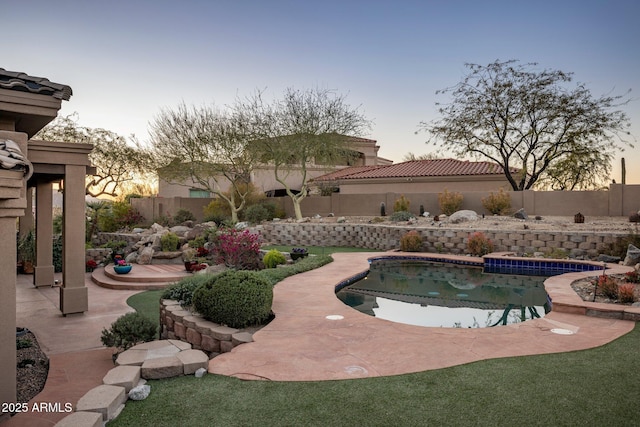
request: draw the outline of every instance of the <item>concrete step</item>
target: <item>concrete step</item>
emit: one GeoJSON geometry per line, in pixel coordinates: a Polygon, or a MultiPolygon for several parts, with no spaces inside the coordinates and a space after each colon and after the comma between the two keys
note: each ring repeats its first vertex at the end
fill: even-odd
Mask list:
{"type": "Polygon", "coordinates": [[[99,286],[110,289],[131,290],[140,290],[163,289],[171,284],[191,275],[193,273],[185,272],[184,267],[173,265],[134,265],[132,271],[125,275],[118,275],[113,270],[113,266],[109,265],[104,268],[97,268],[91,274],[91,280],[99,286]]]}
{"type": "Polygon", "coordinates": [[[139,366],[117,366],[108,372],[103,379],[103,384],[119,386],[124,387],[127,393],[134,387],[138,385],[141,377],[141,370],[139,366]]]}
{"type": "Polygon", "coordinates": [[[108,421],[114,418],[119,414],[127,399],[127,395],[124,387],[109,385],[100,385],[88,391],[78,402],[76,406],[76,411],[96,412],[102,414],[102,421],[108,421]]]}
{"type": "Polygon", "coordinates": [[[74,412],[70,414],[58,422],[56,423],[54,427],[103,427],[103,419],[102,414],[96,412],[92,412],[80,411],[78,412],[74,412]]]}

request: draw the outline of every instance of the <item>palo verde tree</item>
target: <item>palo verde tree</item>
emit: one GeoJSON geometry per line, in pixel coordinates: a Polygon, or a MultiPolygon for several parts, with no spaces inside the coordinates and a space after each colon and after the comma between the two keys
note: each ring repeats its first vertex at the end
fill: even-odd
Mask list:
{"type": "Polygon", "coordinates": [[[252,170],[257,163],[258,155],[249,143],[252,138],[247,124],[231,111],[208,106],[197,108],[181,104],[175,109],[164,109],[155,118],[150,128],[151,142],[148,154],[156,166],[159,176],[167,182],[201,189],[217,195],[229,205],[233,222],[238,220],[238,213],[245,207],[247,195],[251,188],[250,183],[252,170]]]}
{"type": "Polygon", "coordinates": [[[257,92],[245,99],[237,101],[233,108],[235,112],[251,129],[254,136],[253,146],[260,154],[262,161],[273,166],[276,181],[281,184],[292,201],[296,218],[302,219],[301,202],[308,194],[309,168],[315,165],[331,167],[342,162],[348,163],[357,153],[349,149],[349,136],[359,136],[370,127],[370,122],[359,110],[348,105],[345,96],[326,89],[317,89],[299,90],[287,88],[282,98],[269,102],[264,99],[261,92],[257,92]],[[292,182],[296,182],[298,188],[293,188],[292,182]]]}
{"type": "Polygon", "coordinates": [[[470,72],[455,86],[437,92],[437,94],[451,94],[451,103],[438,104],[441,117],[430,123],[420,122],[421,128],[430,134],[429,142],[450,150],[457,155],[488,159],[500,165],[514,191],[531,189],[538,182],[564,189],[586,188],[608,177],[614,152],[623,149],[622,145],[632,145],[627,141],[629,122],[627,116],[620,108],[630,101],[623,96],[602,96],[596,99],[582,83],[569,87],[573,74],[557,70],[535,71],[536,63],[522,64],[514,60],[503,62],[497,61],[488,65],[466,64],[470,72]]]}
{"type": "Polygon", "coordinates": [[[86,187],[87,194],[96,197],[103,195],[117,197],[122,190],[123,185],[139,178],[144,158],[138,148],[127,143],[125,138],[109,130],[79,126],[77,122],[78,118],[77,112],[66,116],[58,117],[46,126],[33,137],[37,139],[58,142],[85,143],[93,145],[93,149],[89,156],[90,161],[96,168],[96,172],[91,176],[87,178],[86,187]]]}

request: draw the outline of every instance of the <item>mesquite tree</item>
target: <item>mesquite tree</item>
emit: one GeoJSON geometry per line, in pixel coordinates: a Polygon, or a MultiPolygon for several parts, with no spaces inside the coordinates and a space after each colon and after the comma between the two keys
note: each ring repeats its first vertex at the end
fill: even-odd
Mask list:
{"type": "Polygon", "coordinates": [[[500,165],[514,191],[531,189],[537,182],[561,189],[575,189],[595,186],[602,180],[608,178],[614,153],[625,145],[631,146],[627,129],[630,125],[627,115],[619,108],[629,102],[625,95],[594,97],[584,84],[579,83],[571,87],[572,74],[557,70],[535,71],[536,63],[521,64],[514,60],[503,62],[497,61],[488,65],[466,64],[470,72],[455,86],[437,92],[437,94],[449,94],[452,98],[450,103],[438,104],[441,117],[431,122],[423,122],[419,125],[430,134],[429,142],[450,150],[458,156],[470,156],[488,159],[500,165]]]}

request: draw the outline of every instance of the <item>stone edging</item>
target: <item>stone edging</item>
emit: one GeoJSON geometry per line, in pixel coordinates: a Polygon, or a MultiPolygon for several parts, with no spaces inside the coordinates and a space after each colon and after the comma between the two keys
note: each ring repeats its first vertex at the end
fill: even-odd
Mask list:
{"type": "Polygon", "coordinates": [[[252,332],[228,327],[206,320],[201,316],[185,310],[180,306],[178,301],[162,299],[160,305],[161,339],[171,339],[180,340],[191,344],[194,349],[199,349],[207,353],[210,357],[222,353],[230,352],[236,346],[253,341],[252,332]]]}

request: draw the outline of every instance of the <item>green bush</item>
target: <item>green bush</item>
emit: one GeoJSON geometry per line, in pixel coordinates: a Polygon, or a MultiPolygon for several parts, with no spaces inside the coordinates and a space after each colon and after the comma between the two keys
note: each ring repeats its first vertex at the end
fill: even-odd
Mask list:
{"type": "Polygon", "coordinates": [[[400,245],[401,251],[410,252],[420,252],[422,249],[423,240],[421,235],[416,231],[412,230],[402,236],[400,240],[400,245]]]}
{"type": "Polygon", "coordinates": [[[388,218],[392,221],[396,222],[407,221],[415,217],[413,214],[407,211],[396,211],[388,218]]]}
{"type": "Polygon", "coordinates": [[[456,192],[450,193],[446,188],[443,193],[438,194],[438,199],[439,205],[441,212],[447,215],[450,215],[459,210],[462,206],[463,201],[463,197],[461,193],[456,192]]]}
{"type": "Polygon", "coordinates": [[[272,286],[290,276],[315,269],[332,262],[332,258],[326,254],[321,256],[310,256],[300,259],[294,263],[275,269],[267,269],[259,271],[257,274],[269,281],[272,286]]]}
{"type": "Polygon", "coordinates": [[[264,205],[260,204],[256,204],[248,207],[244,212],[244,216],[245,220],[251,223],[258,224],[263,221],[273,219],[273,214],[269,212],[269,211],[264,205]]]}
{"type": "Polygon", "coordinates": [[[52,259],[55,272],[62,272],[62,261],[63,257],[62,254],[63,246],[62,244],[63,240],[62,235],[57,235],[53,237],[53,252],[52,259]]]}
{"type": "Polygon", "coordinates": [[[394,212],[409,211],[410,206],[410,202],[404,195],[400,195],[402,196],[396,200],[394,204],[394,212]]]}
{"type": "Polygon", "coordinates": [[[286,264],[286,257],[279,251],[275,249],[271,249],[273,250],[268,251],[263,258],[263,262],[266,268],[275,268],[279,265],[286,264]]]}
{"type": "Polygon", "coordinates": [[[234,328],[242,328],[253,325],[264,324],[270,316],[273,297],[272,285],[264,278],[254,272],[229,270],[211,278],[196,289],[193,295],[193,304],[195,309],[208,320],[234,328]]]}
{"type": "Polygon", "coordinates": [[[482,204],[485,209],[490,213],[496,215],[505,215],[510,213],[511,209],[511,202],[510,195],[504,189],[500,188],[497,194],[492,192],[486,197],[481,199],[482,204]]]}
{"type": "Polygon", "coordinates": [[[193,213],[190,211],[186,209],[179,209],[176,213],[173,219],[176,224],[180,224],[187,221],[195,221],[196,219],[193,213]]]}
{"type": "Polygon", "coordinates": [[[202,284],[207,281],[210,280],[213,274],[197,274],[195,275],[189,276],[171,285],[164,290],[161,296],[162,299],[169,299],[177,301],[184,307],[190,307],[193,302],[192,300],[194,291],[202,284]]]}
{"type": "Polygon", "coordinates": [[[481,256],[485,255],[494,251],[494,246],[490,239],[485,236],[482,232],[476,232],[471,234],[468,240],[467,245],[470,254],[476,256],[481,256]]]}
{"type": "Polygon", "coordinates": [[[198,249],[196,248],[204,247],[205,243],[207,242],[204,236],[199,236],[189,241],[188,242],[188,246],[191,248],[198,249]]]}
{"type": "Polygon", "coordinates": [[[179,243],[179,238],[176,234],[172,232],[168,232],[161,237],[161,245],[162,251],[177,251],[179,243]]]}
{"type": "Polygon", "coordinates": [[[28,338],[17,338],[16,341],[16,350],[18,350],[32,347],[33,346],[33,342],[28,338]]]}
{"type": "Polygon", "coordinates": [[[139,343],[151,341],[155,339],[157,332],[157,325],[148,318],[137,312],[131,312],[122,316],[112,323],[110,329],[103,328],[101,338],[101,342],[107,347],[115,347],[122,350],[126,350],[139,343]]]}

